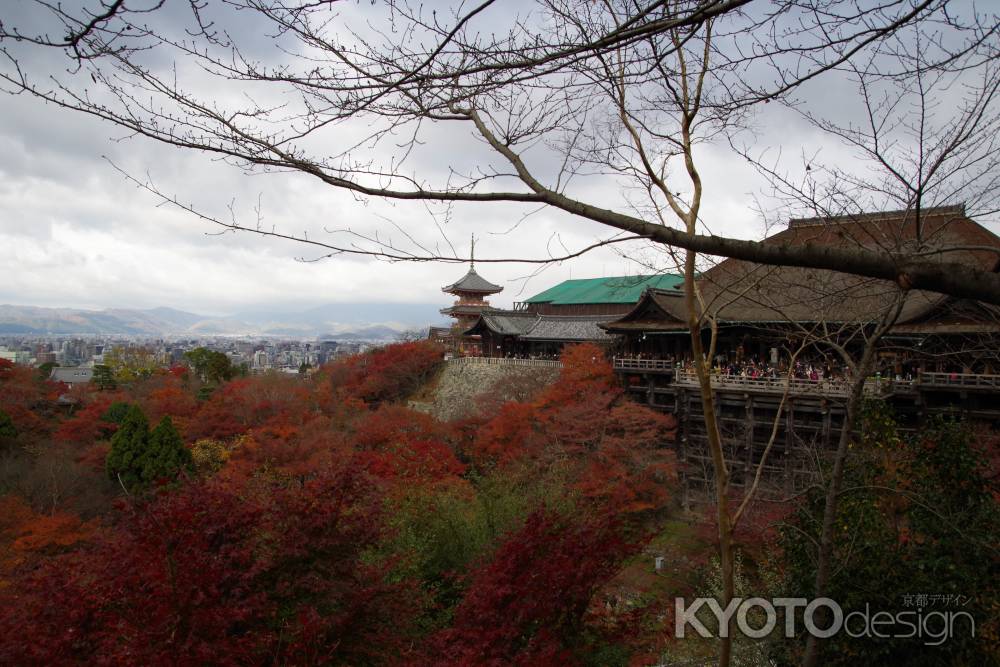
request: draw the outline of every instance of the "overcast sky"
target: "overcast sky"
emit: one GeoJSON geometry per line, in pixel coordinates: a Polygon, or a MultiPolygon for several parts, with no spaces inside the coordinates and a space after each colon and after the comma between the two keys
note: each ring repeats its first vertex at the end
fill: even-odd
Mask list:
{"type": "MultiPolygon", "coordinates": [[[[441,227],[422,203],[362,202],[300,174],[249,175],[208,155],[168,148],[143,139],[129,138],[114,125],[55,108],[23,95],[0,97],[0,248],[4,249],[0,303],[87,308],[167,306],[207,314],[225,314],[252,307],[298,308],[333,302],[398,302],[447,304],[450,299],[439,288],[463,275],[465,266],[441,263],[388,263],[368,258],[336,258],[308,263],[319,252],[295,243],[245,234],[215,235],[216,229],[188,213],[162,205],[155,196],[128,183],[111,163],[142,179],[148,175],[162,190],[226,218],[230,204],[243,222],[252,222],[259,201],[263,224],[321,239],[325,228],[386,229],[388,220],[417,235],[421,241],[447,249],[446,237],[460,255],[467,255],[470,235],[477,234],[476,257],[540,257],[586,246],[608,233],[597,225],[548,210],[535,211],[516,204],[457,205],[441,227]]],[[[705,145],[698,154],[705,183],[704,218],[718,234],[760,238],[765,229],[753,205],[764,184],[729,151],[705,145]]],[[[480,274],[506,288],[492,302],[507,306],[565,279],[646,273],[648,263],[664,265],[657,253],[633,245],[617,251],[603,249],[539,272],[524,264],[478,264],[480,274]]],[[[776,109],[758,121],[757,145],[797,156],[822,150],[827,158],[847,151],[793,116],[776,109]]],[[[447,130],[424,158],[426,168],[444,170],[483,149],[469,136],[447,130]]],[[[593,202],[609,208],[622,207],[622,195],[610,181],[590,180],[586,192],[593,202]]],[[[809,93],[836,102],[837,86],[827,83],[809,93]]],[[[65,68],[56,52],[47,52],[40,67],[65,68]]]]}

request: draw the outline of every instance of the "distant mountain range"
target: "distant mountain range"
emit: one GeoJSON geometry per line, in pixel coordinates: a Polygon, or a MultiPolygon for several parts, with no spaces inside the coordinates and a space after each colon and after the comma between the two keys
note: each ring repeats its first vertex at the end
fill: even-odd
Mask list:
{"type": "Polygon", "coordinates": [[[334,340],[358,339],[371,340],[391,339],[401,331],[425,328],[431,324],[441,322],[440,306],[429,304],[360,303],[356,304],[331,304],[302,311],[275,309],[250,310],[227,316],[207,316],[164,307],[149,309],[116,309],[94,310],[7,305],[0,305],[0,335],[29,334],[184,335],[202,336],[219,335],[249,335],[328,338],[334,340]]]}

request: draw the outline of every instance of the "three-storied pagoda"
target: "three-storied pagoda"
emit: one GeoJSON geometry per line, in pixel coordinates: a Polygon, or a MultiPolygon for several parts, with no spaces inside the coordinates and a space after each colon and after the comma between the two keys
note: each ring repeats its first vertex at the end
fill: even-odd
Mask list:
{"type": "Polygon", "coordinates": [[[476,323],[483,312],[490,309],[490,304],[484,297],[503,291],[503,287],[492,283],[481,277],[475,270],[474,249],[474,239],[473,237],[470,254],[470,267],[465,276],[455,283],[442,287],[442,291],[458,297],[451,307],[440,309],[441,314],[450,316],[455,319],[452,329],[452,342],[456,351],[463,353],[481,353],[480,336],[466,336],[462,334],[476,323]]]}

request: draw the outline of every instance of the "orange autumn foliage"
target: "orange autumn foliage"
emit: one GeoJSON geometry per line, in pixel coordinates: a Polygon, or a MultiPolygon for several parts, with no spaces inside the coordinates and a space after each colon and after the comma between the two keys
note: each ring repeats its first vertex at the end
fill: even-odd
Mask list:
{"type": "Polygon", "coordinates": [[[418,341],[390,345],[372,350],[363,354],[344,358],[326,366],[317,373],[317,381],[327,386],[323,391],[326,407],[331,407],[332,401],[349,397],[363,401],[372,406],[401,399],[419,387],[442,361],[443,351],[439,346],[429,341],[418,341]]]}
{"type": "Polygon", "coordinates": [[[100,440],[109,438],[117,428],[116,424],[101,419],[113,403],[127,400],[125,394],[121,392],[98,392],[88,398],[85,404],[76,411],[72,416],[61,423],[54,433],[54,438],[59,441],[84,446],[89,446],[100,440]]]}
{"type": "Polygon", "coordinates": [[[66,386],[39,379],[35,369],[22,365],[16,365],[6,359],[0,359],[0,409],[9,416],[18,433],[33,438],[42,438],[48,433],[50,426],[46,409],[66,386]]]}
{"type": "Polygon", "coordinates": [[[543,470],[558,466],[584,498],[603,511],[628,514],[662,509],[669,501],[669,491],[676,476],[675,456],[666,446],[676,435],[677,420],[626,399],[602,350],[595,345],[583,344],[565,348],[561,376],[531,403],[507,403],[480,430],[468,454],[474,464],[483,469],[531,460],[536,470],[543,470]]]}
{"type": "Polygon", "coordinates": [[[412,482],[434,482],[461,475],[466,467],[456,458],[452,449],[446,441],[447,431],[445,426],[428,415],[399,406],[384,406],[367,414],[356,423],[352,440],[354,447],[369,472],[380,478],[406,480],[412,482]]]}
{"type": "Polygon", "coordinates": [[[0,497],[0,586],[4,585],[6,579],[18,568],[37,558],[62,553],[93,537],[97,531],[97,520],[84,522],[76,515],[64,512],[45,514],[36,513],[19,497],[10,494],[0,497]]]}

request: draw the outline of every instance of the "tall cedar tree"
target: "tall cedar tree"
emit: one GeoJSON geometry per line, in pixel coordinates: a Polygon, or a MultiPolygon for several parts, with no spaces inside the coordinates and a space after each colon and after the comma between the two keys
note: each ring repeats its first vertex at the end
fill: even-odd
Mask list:
{"type": "Polygon", "coordinates": [[[117,383],[110,367],[103,364],[96,364],[94,368],[91,382],[100,390],[113,390],[117,388],[117,383]]]}
{"type": "Polygon", "coordinates": [[[106,469],[109,476],[113,479],[119,479],[126,488],[133,488],[142,482],[142,460],[149,438],[148,422],[142,410],[137,405],[132,405],[111,440],[111,448],[106,461],[106,469]]]}
{"type": "Polygon", "coordinates": [[[191,455],[173,424],[170,416],[164,416],[150,434],[148,445],[142,456],[142,475],[143,481],[148,483],[164,478],[173,478],[181,468],[191,467],[191,455]]]}
{"type": "Polygon", "coordinates": [[[5,412],[0,409],[0,439],[14,439],[17,435],[17,430],[10,416],[5,412]]]}
{"type": "Polygon", "coordinates": [[[166,477],[173,477],[181,467],[190,465],[191,458],[169,417],[164,417],[150,434],[147,418],[138,406],[129,406],[127,414],[111,440],[111,450],[106,461],[106,470],[112,479],[120,478],[123,485],[129,489],[166,477]]]}

